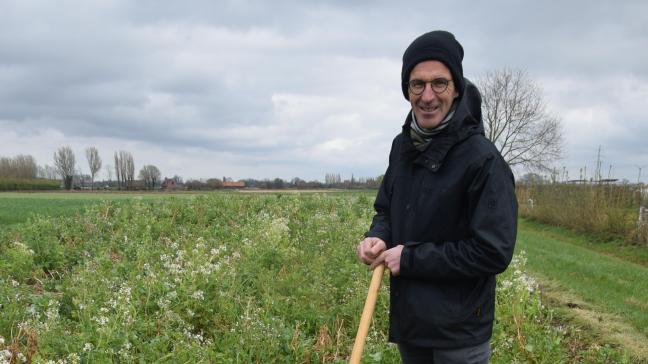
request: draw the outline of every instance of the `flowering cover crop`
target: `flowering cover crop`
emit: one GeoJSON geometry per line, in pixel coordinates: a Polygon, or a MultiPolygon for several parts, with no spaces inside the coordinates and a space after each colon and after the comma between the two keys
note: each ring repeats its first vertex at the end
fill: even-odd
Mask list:
{"type": "MultiPolygon", "coordinates": [[[[66,218],[37,217],[0,237],[0,363],[71,363],[140,362],[153,363],[272,363],[345,362],[349,357],[371,274],[355,257],[355,246],[372,220],[371,196],[367,194],[244,195],[214,194],[186,200],[171,199],[157,202],[103,203],[89,207],[84,214],[66,218]]],[[[552,313],[541,305],[533,283],[524,273],[524,256],[516,257],[510,269],[499,279],[497,317],[493,341],[493,362],[565,362],[567,356],[560,345],[564,332],[549,325],[552,313]]],[[[398,363],[397,349],[386,342],[388,282],[384,282],[363,357],[366,362],[398,363]]]]}

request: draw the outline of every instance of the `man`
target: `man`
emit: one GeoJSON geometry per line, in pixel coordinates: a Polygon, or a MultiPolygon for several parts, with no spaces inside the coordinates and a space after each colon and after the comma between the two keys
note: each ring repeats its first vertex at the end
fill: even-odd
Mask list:
{"type": "Polygon", "coordinates": [[[512,257],[516,236],[517,206],[512,173],[494,145],[485,138],[481,116],[481,97],[476,87],[462,75],[463,48],[450,32],[434,31],[419,36],[404,52],[402,70],[402,90],[411,107],[400,134],[394,139],[389,158],[389,164],[374,205],[376,212],[370,228],[357,250],[359,259],[373,268],[383,263],[390,271],[390,319],[389,341],[397,343],[403,363],[488,363],[494,314],[495,288],[495,275],[506,269],[512,257]]]}

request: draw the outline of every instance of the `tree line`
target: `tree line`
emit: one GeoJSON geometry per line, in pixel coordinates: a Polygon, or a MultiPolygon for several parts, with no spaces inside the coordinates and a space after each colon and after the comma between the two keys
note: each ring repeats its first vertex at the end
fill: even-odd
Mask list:
{"type": "Polygon", "coordinates": [[[14,157],[0,157],[0,177],[20,179],[35,179],[38,174],[38,167],[34,158],[30,155],[18,155],[14,157]]]}
{"type": "MultiPolygon", "coordinates": [[[[360,178],[356,178],[352,176],[350,179],[342,179],[339,173],[325,175],[325,183],[315,179],[309,181],[296,177],[289,180],[285,180],[281,178],[267,179],[258,179],[246,178],[239,181],[244,183],[245,188],[252,189],[324,189],[328,188],[345,189],[377,189],[380,185],[384,176],[382,175],[376,177],[360,178]],[[328,179],[327,176],[336,176],[332,179],[328,179]]],[[[204,179],[190,179],[183,183],[181,179],[177,186],[189,190],[213,190],[227,188],[227,182],[233,182],[230,178],[224,177],[221,179],[216,178],[204,179]]]]}
{"type": "MultiPolygon", "coordinates": [[[[48,165],[38,166],[34,157],[30,155],[18,155],[14,157],[0,157],[0,178],[23,179],[23,180],[38,179],[60,180],[64,189],[72,189],[75,184],[75,178],[83,182],[85,176],[79,170],[76,157],[72,149],[68,146],[62,146],[56,150],[53,156],[53,166],[48,165]]],[[[116,187],[121,190],[137,189],[135,175],[135,165],[133,155],[129,152],[120,150],[114,153],[114,171],[116,178],[116,187]]],[[[89,147],[84,150],[89,169],[90,188],[94,190],[95,179],[103,164],[97,148],[89,147]]],[[[159,186],[161,181],[161,173],[155,165],[144,165],[139,173],[139,178],[143,183],[143,189],[153,189],[159,186]]],[[[106,169],[110,180],[112,180],[112,167],[108,165],[106,169]]]]}
{"type": "MultiPolygon", "coordinates": [[[[34,179],[39,178],[53,180],[60,179],[63,188],[69,190],[84,184],[85,176],[80,172],[76,156],[70,146],[62,146],[56,150],[53,156],[53,165],[38,166],[35,159],[30,155],[20,155],[13,157],[0,157],[0,178],[34,179]]],[[[101,183],[120,190],[146,189],[151,190],[159,188],[163,185],[160,169],[154,165],[145,165],[140,169],[137,180],[135,176],[135,163],[132,153],[121,150],[113,153],[114,166],[106,165],[105,169],[108,176],[108,182],[104,181],[101,183]],[[116,179],[112,180],[113,174],[116,179]]],[[[329,188],[352,189],[373,189],[378,188],[382,180],[382,176],[363,178],[356,178],[353,174],[350,179],[343,179],[339,173],[325,173],[324,182],[316,180],[307,181],[298,177],[288,180],[279,178],[269,179],[255,179],[249,178],[241,180],[246,188],[271,189],[312,189],[329,188]]],[[[234,182],[229,178],[189,179],[185,183],[181,177],[176,175],[167,180],[174,182],[175,189],[199,190],[214,190],[228,187],[226,182],[234,182]]],[[[84,150],[89,172],[89,187],[94,190],[96,177],[102,168],[103,162],[96,147],[89,147],[84,150]]]]}

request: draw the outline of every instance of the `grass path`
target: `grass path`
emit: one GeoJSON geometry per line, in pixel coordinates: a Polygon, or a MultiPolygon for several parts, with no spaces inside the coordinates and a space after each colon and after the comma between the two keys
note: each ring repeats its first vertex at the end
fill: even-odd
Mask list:
{"type": "Polygon", "coordinates": [[[563,228],[548,225],[521,218],[520,225],[522,229],[540,232],[546,237],[550,237],[570,244],[579,246],[610,256],[616,257],[623,260],[639,264],[648,267],[648,247],[644,245],[629,244],[626,242],[617,240],[609,241],[605,241],[593,234],[589,235],[563,228]]]}
{"type": "Polygon", "coordinates": [[[517,248],[528,252],[528,268],[542,281],[548,299],[584,324],[593,328],[604,337],[609,338],[625,347],[641,361],[648,360],[648,286],[648,267],[590,249],[582,244],[574,243],[569,236],[562,238],[553,230],[547,231],[540,226],[521,220],[517,248]]]}

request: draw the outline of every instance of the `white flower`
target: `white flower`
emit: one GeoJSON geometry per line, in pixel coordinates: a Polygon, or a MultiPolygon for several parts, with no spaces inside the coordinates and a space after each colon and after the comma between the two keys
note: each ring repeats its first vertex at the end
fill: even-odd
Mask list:
{"type": "Polygon", "coordinates": [[[12,278],[11,283],[13,287],[17,287],[21,284],[15,280],[14,281],[12,278]]]}
{"type": "Polygon", "coordinates": [[[204,294],[202,290],[197,290],[199,291],[195,291],[192,295],[192,298],[195,299],[200,300],[204,300],[204,294]]]}
{"type": "Polygon", "coordinates": [[[4,337],[0,336],[0,345],[4,345],[5,344],[5,340],[4,337]]]}
{"type": "Polygon", "coordinates": [[[12,357],[12,353],[8,350],[1,350],[0,353],[0,359],[2,359],[4,363],[4,359],[5,360],[8,362],[12,357]]]}
{"type": "Polygon", "coordinates": [[[131,292],[131,288],[125,285],[120,289],[119,293],[121,300],[125,302],[125,303],[129,303],[130,301],[131,292]]]}
{"type": "Polygon", "coordinates": [[[68,355],[67,358],[69,360],[70,364],[76,364],[80,363],[81,359],[79,355],[76,353],[72,353],[68,355]]]}
{"type": "Polygon", "coordinates": [[[48,303],[48,307],[46,313],[45,312],[46,316],[49,320],[54,320],[58,318],[58,314],[59,308],[60,305],[58,301],[54,300],[50,300],[48,303]]]}
{"type": "Polygon", "coordinates": [[[84,346],[83,351],[86,352],[93,350],[94,347],[92,343],[85,343],[84,346]]]}
{"type": "Polygon", "coordinates": [[[133,345],[129,342],[127,342],[123,344],[121,349],[118,352],[119,356],[123,359],[127,360],[131,359],[131,356],[128,351],[132,346],[133,345]]]}
{"type": "Polygon", "coordinates": [[[107,324],[109,320],[108,319],[108,318],[104,316],[100,316],[98,317],[93,317],[92,320],[96,322],[101,326],[103,326],[107,324]]]}

